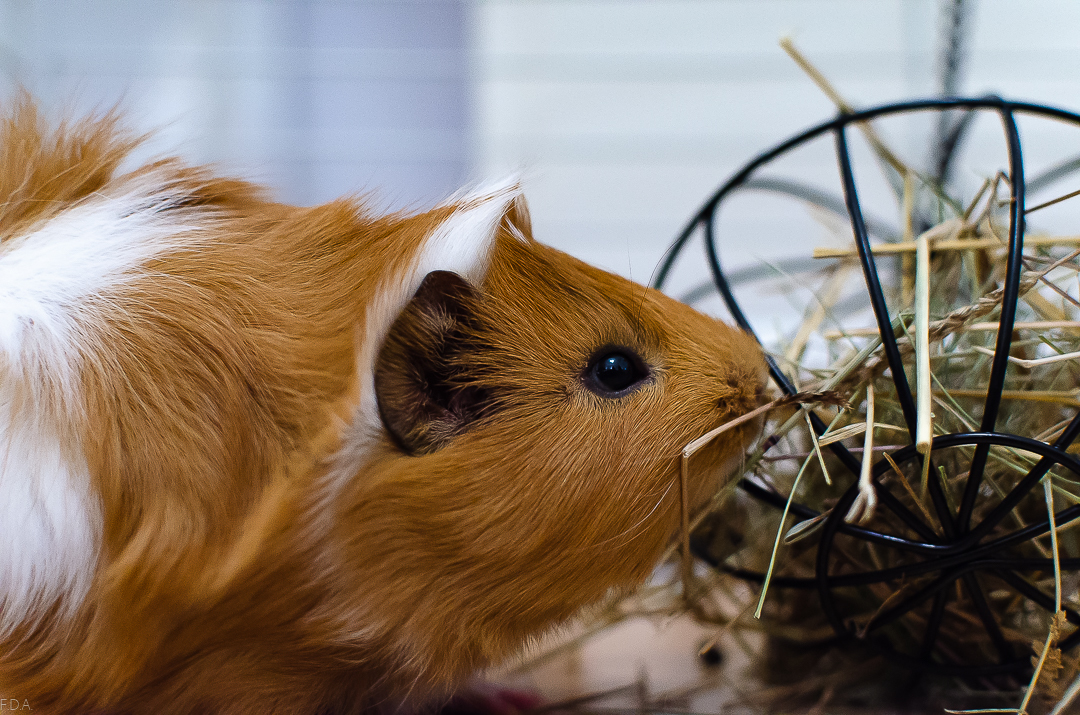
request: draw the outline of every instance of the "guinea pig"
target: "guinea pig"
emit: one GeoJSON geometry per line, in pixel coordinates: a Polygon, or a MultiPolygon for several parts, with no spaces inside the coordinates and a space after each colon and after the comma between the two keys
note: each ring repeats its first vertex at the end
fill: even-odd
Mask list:
{"type": "MultiPolygon", "coordinates": [[[[361,199],[345,199],[309,209],[274,203],[258,187],[171,159],[131,166],[138,141],[111,115],[53,126],[25,99],[0,124],[0,696],[46,713],[354,713],[435,708],[474,673],[509,657],[615,589],[630,589],[647,577],[680,524],[680,453],[686,443],[758,405],[765,375],[762,353],[750,336],[656,293],[534,241],[522,192],[512,181],[458,196],[428,211],[379,215],[361,199]]],[[[747,424],[695,456],[687,497],[692,508],[708,500],[754,435],[747,424]]]]}

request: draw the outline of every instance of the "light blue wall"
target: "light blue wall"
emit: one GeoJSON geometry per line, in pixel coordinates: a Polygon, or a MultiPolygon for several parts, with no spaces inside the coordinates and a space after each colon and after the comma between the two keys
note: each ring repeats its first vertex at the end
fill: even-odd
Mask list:
{"type": "Polygon", "coordinates": [[[434,201],[455,190],[465,177],[469,128],[466,11],[462,0],[426,0],[269,2],[234,0],[100,0],[85,2],[7,0],[0,3],[0,63],[7,90],[19,84],[28,88],[50,109],[103,107],[121,99],[135,128],[159,130],[152,149],[183,154],[268,183],[284,201],[319,203],[349,192],[377,189],[382,201],[396,206],[434,201]]]}

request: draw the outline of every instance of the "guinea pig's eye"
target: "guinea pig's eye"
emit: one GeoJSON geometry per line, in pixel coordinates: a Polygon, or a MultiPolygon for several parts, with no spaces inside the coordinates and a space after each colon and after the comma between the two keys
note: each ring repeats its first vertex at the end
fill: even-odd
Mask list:
{"type": "Polygon", "coordinates": [[[625,394],[647,377],[649,373],[642,361],[636,354],[625,348],[604,348],[597,352],[590,361],[585,373],[585,384],[595,393],[604,397],[618,397],[625,394]]]}

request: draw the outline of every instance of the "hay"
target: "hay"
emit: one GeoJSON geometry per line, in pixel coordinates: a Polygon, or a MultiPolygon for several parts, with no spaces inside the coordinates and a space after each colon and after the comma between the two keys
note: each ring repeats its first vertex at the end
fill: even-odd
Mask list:
{"type": "MultiPolygon", "coordinates": [[[[750,523],[771,525],[744,533],[748,543],[733,554],[727,536],[709,544],[726,517],[722,508],[703,521],[696,536],[714,561],[741,575],[765,572],[755,611],[761,623],[740,619],[738,626],[768,634],[766,678],[790,680],[787,703],[808,705],[827,695],[831,702],[846,700],[841,684],[848,669],[875,651],[853,643],[828,643],[829,624],[811,592],[779,589],[771,585],[815,576],[817,551],[803,539],[816,531],[852,481],[850,472],[820,446],[838,441],[853,447],[861,434],[865,456],[881,445],[890,468],[880,480],[901,505],[941,533],[931,492],[938,490],[950,514],[959,510],[973,449],[965,447],[933,451],[935,470],[928,459],[899,464],[889,455],[905,422],[875,328],[855,325],[834,311],[839,293],[834,283],[858,256],[855,248],[815,249],[814,257],[833,263],[820,269],[816,299],[790,344],[773,347],[797,385],[835,390],[852,401],[853,410],[816,410],[829,428],[822,436],[813,435],[808,420],[777,419],[766,427],[766,448],[751,456],[753,480],[787,500],[778,520],[774,509],[742,498],[750,523]],[[813,333],[832,358],[829,365],[800,362],[813,333]],[[787,524],[794,500],[822,515],[787,524]],[[824,314],[833,326],[821,331],[824,314]]],[[[941,195],[941,190],[903,164],[875,132],[864,129],[883,167],[890,167],[902,176],[901,226],[910,227],[916,207],[935,201],[943,219],[913,239],[908,229],[899,243],[879,245],[873,250],[894,316],[893,326],[916,399],[918,452],[929,453],[930,435],[977,431],[995,349],[1007,244],[1008,179],[1002,173],[988,179],[967,205],[941,195]]],[[[1052,560],[1053,565],[1030,574],[1034,586],[1053,589],[1055,615],[1041,611],[1004,584],[982,605],[963,579],[954,579],[955,591],[943,600],[939,652],[958,662],[982,663],[998,646],[981,619],[980,606],[989,609],[1014,653],[1031,652],[1035,672],[1027,684],[1006,677],[984,678],[977,685],[944,677],[907,680],[903,687],[906,702],[971,707],[998,698],[998,712],[1043,712],[1059,709],[1080,690],[1080,658],[1057,651],[1056,644],[1074,630],[1061,614],[1062,604],[1077,608],[1077,576],[1061,571],[1060,558],[1080,558],[1080,541],[1053,522],[1054,496],[1070,505],[1080,503],[1078,476],[1056,467],[1043,480],[1043,495],[1034,490],[985,538],[993,540],[1050,512],[1051,534],[1013,548],[1015,557],[1052,560]]],[[[1076,412],[1080,305],[1074,296],[1080,277],[1076,236],[1041,236],[1025,243],[1024,268],[1010,363],[997,424],[998,431],[1052,441],[1076,412]]],[[[903,598],[931,584],[936,571],[915,578],[832,590],[847,621],[864,637],[903,598]]],[[[976,524],[1022,479],[1038,457],[1012,448],[990,447],[982,494],[975,503],[971,523],[976,524]]],[[[908,556],[870,542],[836,537],[830,576],[862,573],[910,564],[908,556]]],[[[922,542],[927,537],[889,511],[875,507],[867,459],[863,460],[858,496],[846,517],[876,531],[922,542]]],[[[935,617],[927,604],[876,630],[899,650],[918,654],[917,637],[935,617]]],[[[875,677],[883,702],[889,702],[890,665],[884,660],[875,677]]],[[[1073,192],[1031,208],[1037,210],[1079,194],[1073,192]]],[[[787,42],[784,48],[804,66],[810,64],[787,42]]],[[[809,72],[819,85],[826,82],[819,72],[809,72]]]]}
{"type": "MultiPolygon", "coordinates": [[[[820,523],[824,516],[788,524],[788,512],[794,500],[825,515],[851,483],[850,473],[820,445],[837,441],[854,446],[861,435],[865,456],[881,445],[896,450],[895,435],[904,421],[876,339],[869,355],[858,355],[855,338],[845,330],[850,353],[838,355],[831,369],[804,369],[796,378],[803,386],[829,382],[856,405],[851,411],[816,410],[830,430],[815,438],[805,416],[793,424],[772,423],[766,430],[771,449],[761,451],[752,478],[788,500],[778,522],[771,509],[745,500],[741,507],[751,512],[748,521],[761,526],[744,534],[749,543],[737,553],[729,555],[728,538],[710,547],[712,559],[733,569],[760,573],[765,555],[769,558],[755,613],[764,619],[759,625],[742,618],[737,626],[769,634],[770,678],[800,672],[794,683],[805,687],[782,694],[804,704],[828,694],[831,700],[844,700],[839,686],[847,669],[867,656],[865,650],[820,645],[829,626],[823,614],[798,593],[768,588],[771,582],[785,578],[813,578],[816,551],[803,541],[820,523]],[[808,672],[798,666],[808,659],[816,663],[808,672]]],[[[905,359],[914,373],[920,358],[927,370],[920,392],[919,425],[938,434],[977,430],[996,337],[991,331],[965,329],[975,317],[996,317],[1000,301],[1000,249],[984,247],[962,252],[932,254],[928,289],[917,279],[915,293],[927,290],[926,322],[917,328],[914,314],[902,310],[896,327],[905,359]]],[[[1080,315],[1080,310],[1043,283],[1049,277],[1057,288],[1076,283],[1080,268],[1073,254],[1062,256],[1047,242],[1032,257],[1053,268],[1027,272],[1020,321],[998,423],[1001,431],[1053,440],[1075,412],[1080,335],[1058,327],[1026,327],[1040,318],[1062,320],[1048,309],[1047,303],[1068,320],[1080,315]]],[[[1064,656],[1054,647],[1073,627],[1032,607],[1026,599],[1002,595],[988,603],[1007,641],[1018,654],[1037,642],[1035,673],[1028,687],[1004,677],[982,683],[982,690],[999,692],[1018,705],[1003,711],[1044,712],[1055,704],[1080,669],[1076,655],[1064,656]]],[[[934,453],[937,470],[919,470],[913,461],[900,466],[885,452],[891,468],[882,481],[907,509],[936,525],[929,480],[936,479],[951,514],[958,511],[972,449],[957,448],[934,453]]],[[[995,652],[992,638],[978,618],[974,596],[959,586],[944,606],[940,648],[959,661],[986,662],[981,654],[995,652]]],[[[1076,609],[1076,575],[1061,573],[1059,558],[1080,558],[1080,541],[1054,524],[1049,537],[1016,547],[1018,557],[1053,559],[1054,566],[1029,575],[1037,587],[1053,586],[1056,612],[1064,601],[1076,609]]],[[[927,585],[935,573],[908,582],[869,584],[841,595],[846,618],[864,632],[901,597],[927,585]]],[[[1014,449],[992,447],[984,483],[993,491],[977,501],[972,522],[977,523],[1036,463],[1036,456],[1014,449]]],[[[987,538],[991,539],[1037,519],[1037,503],[1052,513],[1055,496],[1069,505],[1080,503],[1080,486],[1075,475],[1056,468],[1044,480],[1044,495],[1029,494],[987,538]]],[[[853,574],[904,565],[908,559],[868,542],[848,539],[835,545],[833,559],[841,573],[853,574]]],[[[874,530],[916,540],[922,536],[873,503],[867,460],[863,460],[859,497],[847,516],[874,530]]],[[[924,679],[918,699],[927,703],[976,704],[985,698],[963,683],[924,679]]],[[[926,628],[928,609],[921,608],[882,630],[892,643],[908,641],[909,651],[918,652],[909,635],[926,628]]],[[[702,522],[696,538],[707,541],[727,517],[723,508],[702,522]]],[[[964,224],[957,235],[979,241],[992,227],[989,218],[980,224],[964,224]]],[[[889,665],[883,661],[878,676],[887,685],[889,665]]]]}

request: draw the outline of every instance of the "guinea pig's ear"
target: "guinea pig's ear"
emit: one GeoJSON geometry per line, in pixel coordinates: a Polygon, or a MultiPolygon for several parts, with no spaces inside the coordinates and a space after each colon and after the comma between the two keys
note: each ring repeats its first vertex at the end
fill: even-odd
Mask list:
{"type": "Polygon", "coordinates": [[[468,384],[462,371],[461,355],[470,348],[470,335],[475,327],[475,305],[479,298],[478,293],[465,279],[450,271],[434,271],[426,275],[415,294],[394,322],[376,359],[374,375],[375,396],[382,422],[397,444],[411,454],[425,454],[439,449],[481,415],[486,403],[486,396],[481,389],[468,384]]]}
{"type": "Polygon", "coordinates": [[[508,180],[466,195],[455,197],[439,209],[453,208],[451,213],[434,226],[419,254],[415,267],[414,280],[433,271],[451,271],[478,285],[483,283],[492,249],[501,230],[522,241],[531,240],[531,228],[528,210],[518,182],[508,180]]]}

